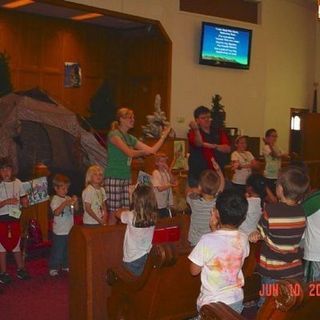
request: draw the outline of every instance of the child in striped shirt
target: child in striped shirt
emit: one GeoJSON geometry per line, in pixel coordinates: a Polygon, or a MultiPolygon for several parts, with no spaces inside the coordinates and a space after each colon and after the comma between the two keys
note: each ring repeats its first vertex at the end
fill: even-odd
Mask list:
{"type": "MultiPolygon", "coordinates": [[[[309,175],[299,167],[289,166],[280,171],[277,182],[276,191],[279,202],[266,204],[264,211],[258,226],[258,230],[250,234],[249,239],[252,243],[262,239],[263,241],[261,248],[260,257],[257,268],[258,273],[262,276],[262,285],[271,284],[281,279],[294,278],[303,278],[302,251],[299,245],[305,229],[305,214],[300,202],[309,187],[309,175]]],[[[264,299],[260,299],[260,306],[264,299]]]]}
{"type": "Polygon", "coordinates": [[[209,169],[202,172],[199,181],[199,185],[197,189],[191,189],[187,194],[187,202],[191,209],[191,219],[189,232],[188,239],[192,246],[196,245],[200,239],[202,235],[211,232],[210,225],[209,225],[211,214],[212,209],[215,207],[216,197],[218,193],[223,191],[225,182],[224,177],[220,168],[216,161],[212,158],[211,160],[213,164],[215,171],[209,169]]]}

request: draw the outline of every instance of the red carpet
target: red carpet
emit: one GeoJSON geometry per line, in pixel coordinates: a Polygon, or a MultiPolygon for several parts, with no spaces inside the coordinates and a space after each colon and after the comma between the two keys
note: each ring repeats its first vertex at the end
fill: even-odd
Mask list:
{"type": "Polygon", "coordinates": [[[8,272],[12,277],[12,282],[8,285],[4,285],[0,284],[0,318],[4,320],[55,320],[68,320],[68,274],[63,274],[54,278],[50,277],[48,274],[47,258],[40,258],[27,261],[26,266],[32,278],[24,281],[20,280],[15,277],[15,265],[11,263],[8,268],[8,272]]]}

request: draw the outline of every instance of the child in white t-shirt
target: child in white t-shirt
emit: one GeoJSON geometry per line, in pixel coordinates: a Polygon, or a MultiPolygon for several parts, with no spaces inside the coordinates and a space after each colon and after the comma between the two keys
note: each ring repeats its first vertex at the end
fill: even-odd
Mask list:
{"type": "Polygon", "coordinates": [[[191,263],[190,270],[191,274],[195,276],[201,273],[201,285],[200,294],[197,300],[197,307],[199,311],[203,305],[220,301],[228,305],[240,314],[242,309],[244,277],[241,269],[245,258],[249,255],[249,248],[248,237],[238,229],[239,226],[245,218],[248,207],[248,202],[244,196],[233,190],[226,190],[218,195],[216,203],[216,210],[213,211],[210,222],[214,231],[203,236],[198,243],[189,256],[191,263]],[[220,225],[217,230],[218,223],[220,225]]]}
{"type": "Polygon", "coordinates": [[[258,223],[262,215],[262,211],[264,207],[264,203],[267,196],[267,188],[266,181],[265,177],[260,174],[256,173],[250,175],[247,180],[247,193],[246,193],[248,204],[248,211],[245,219],[239,227],[239,231],[240,230],[248,235],[248,236],[257,229],[258,223]]]}
{"type": "Polygon", "coordinates": [[[82,193],[82,199],[84,206],[83,224],[88,225],[106,225],[107,221],[107,213],[105,201],[106,201],[106,194],[104,189],[102,186],[104,177],[103,176],[103,169],[98,165],[93,165],[88,168],[86,175],[86,182],[85,180],[86,187],[82,193]]]}
{"type": "Polygon", "coordinates": [[[289,158],[288,154],[284,154],[282,150],[278,147],[277,142],[278,135],[275,129],[271,128],[266,131],[264,139],[263,139],[265,144],[263,147],[263,153],[265,160],[265,168],[264,175],[267,180],[267,184],[270,190],[276,195],[276,184],[278,177],[279,171],[281,167],[281,158],[289,158]]]}
{"type": "Polygon", "coordinates": [[[71,197],[67,195],[70,184],[70,179],[62,174],[56,174],[53,179],[53,186],[56,194],[53,197],[50,203],[50,206],[54,216],[53,223],[53,230],[51,254],[49,261],[49,272],[50,276],[58,276],[60,267],[61,267],[63,271],[69,271],[68,262],[68,237],[71,229],[74,223],[73,211],[75,206],[77,207],[77,197],[73,196],[71,197]]]}
{"type": "Polygon", "coordinates": [[[319,244],[320,238],[320,192],[319,190],[309,195],[303,202],[302,205],[306,214],[307,222],[304,237],[304,276],[306,282],[316,281],[320,281],[320,248],[319,244]]]}
{"type": "Polygon", "coordinates": [[[26,207],[28,204],[28,200],[21,181],[15,178],[13,172],[13,166],[11,160],[6,157],[4,158],[0,158],[0,232],[0,283],[5,284],[9,284],[11,281],[11,277],[6,271],[7,266],[6,261],[7,251],[12,252],[17,265],[17,271],[16,275],[18,279],[23,280],[29,279],[30,277],[29,273],[25,270],[25,265],[20,246],[21,237],[20,226],[21,205],[26,207]]]}
{"type": "Polygon", "coordinates": [[[157,153],[155,156],[155,164],[156,168],[152,174],[152,182],[157,202],[159,216],[160,218],[167,217],[172,217],[170,206],[171,208],[173,205],[173,196],[172,187],[176,187],[176,183],[174,183],[174,179],[171,173],[171,169],[167,163],[168,158],[166,154],[162,153],[157,153]]]}
{"type": "Polygon", "coordinates": [[[251,173],[253,168],[257,166],[257,163],[254,157],[250,151],[247,151],[247,136],[240,136],[236,138],[235,143],[236,149],[231,155],[232,168],[234,172],[232,179],[233,185],[240,191],[244,193],[246,192],[246,183],[247,179],[251,173]]]}
{"type": "Polygon", "coordinates": [[[132,195],[132,207],[130,211],[127,209],[120,209],[115,213],[116,217],[120,219],[122,223],[127,224],[123,247],[123,261],[126,268],[135,275],[138,276],[142,274],[146,260],[152,246],[152,240],[154,232],[157,215],[157,204],[153,189],[152,187],[144,185],[138,185],[132,195]]]}

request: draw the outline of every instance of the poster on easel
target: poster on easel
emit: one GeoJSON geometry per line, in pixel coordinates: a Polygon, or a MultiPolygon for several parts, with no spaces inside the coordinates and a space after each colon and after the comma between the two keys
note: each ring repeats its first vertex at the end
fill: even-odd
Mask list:
{"type": "Polygon", "coordinates": [[[142,185],[151,186],[152,184],[152,179],[151,175],[146,173],[147,172],[141,171],[139,171],[137,179],[137,184],[142,185]]]}
{"type": "Polygon", "coordinates": [[[177,140],[175,141],[174,142],[174,148],[175,162],[172,168],[173,169],[177,170],[182,169],[186,169],[186,145],[184,140],[177,140]]]}
{"type": "Polygon", "coordinates": [[[29,181],[23,182],[22,185],[23,188],[28,197],[29,205],[30,206],[49,200],[48,187],[47,177],[41,177],[29,181]]]}

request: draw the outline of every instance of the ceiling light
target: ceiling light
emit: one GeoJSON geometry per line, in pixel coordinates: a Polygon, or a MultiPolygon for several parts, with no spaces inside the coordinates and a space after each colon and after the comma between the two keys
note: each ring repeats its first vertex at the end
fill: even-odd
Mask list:
{"type": "Polygon", "coordinates": [[[102,14],[98,13],[86,13],[88,14],[84,14],[71,17],[72,20],[78,20],[76,21],[90,19],[95,18],[100,16],[104,16],[102,14]]]}
{"type": "Polygon", "coordinates": [[[16,1],[10,2],[2,5],[2,7],[9,9],[12,9],[28,5],[32,3],[34,3],[34,1],[32,0],[18,0],[16,1]]]}

